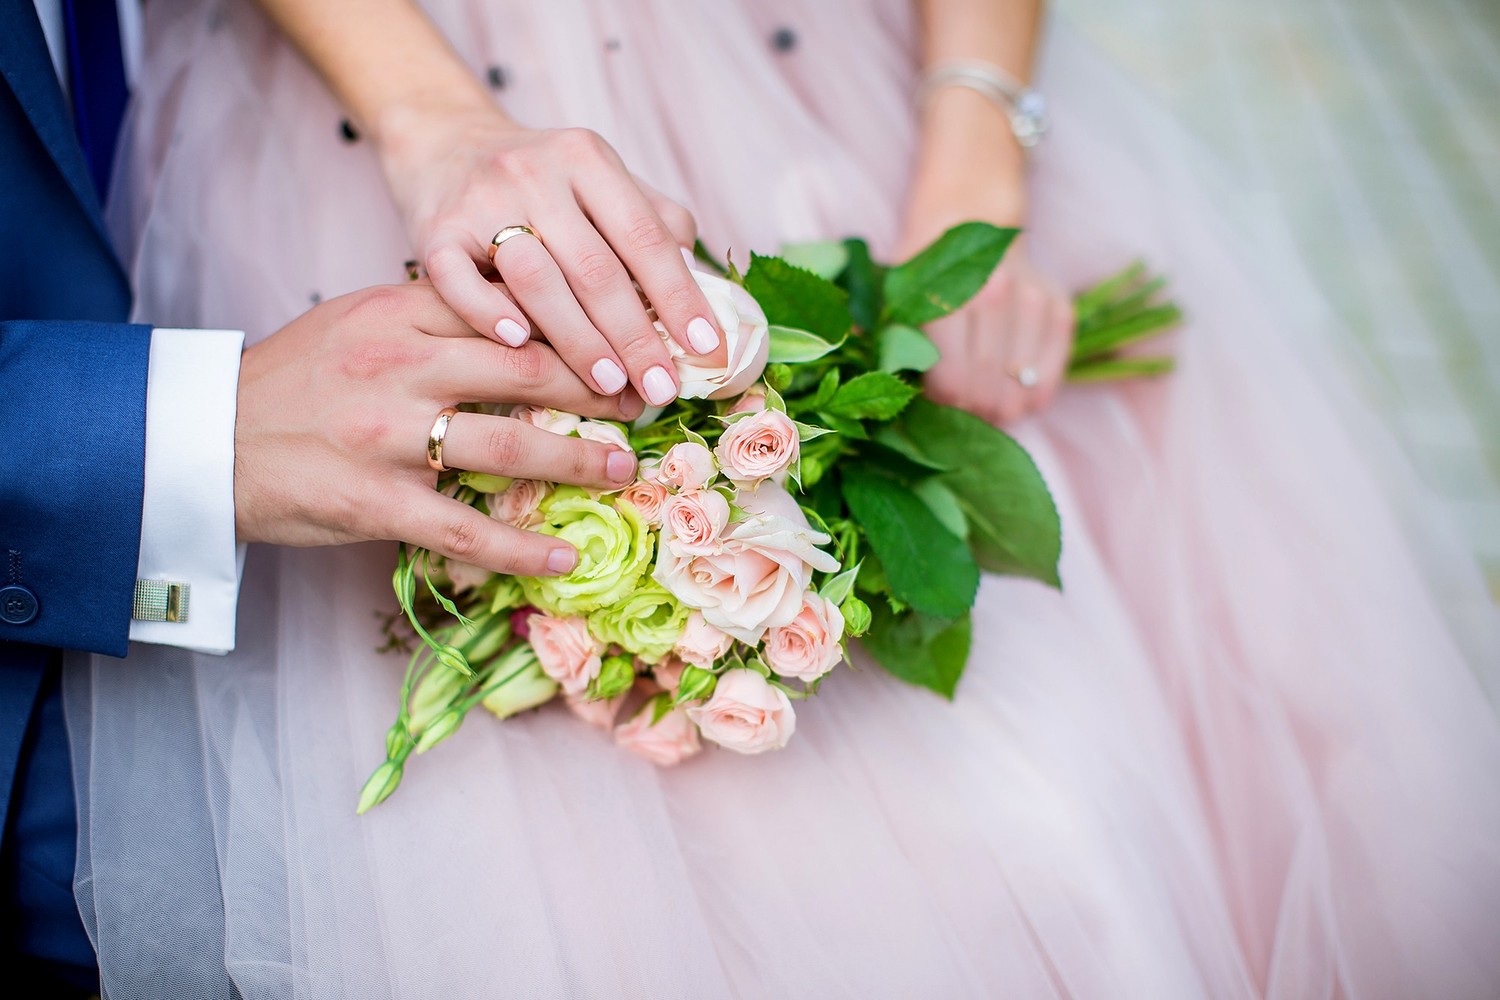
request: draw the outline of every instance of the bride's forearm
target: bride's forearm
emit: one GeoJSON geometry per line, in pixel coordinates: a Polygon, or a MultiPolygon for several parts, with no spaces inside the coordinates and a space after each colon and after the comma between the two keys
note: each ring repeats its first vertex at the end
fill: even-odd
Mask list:
{"type": "MultiPolygon", "coordinates": [[[[921,136],[914,180],[914,212],[923,210],[920,203],[944,193],[959,192],[980,202],[993,222],[1021,223],[1025,209],[1025,165],[1022,149],[1015,139],[1006,112],[986,97],[965,87],[947,86],[928,92],[919,109],[921,136]]],[[[1043,5],[1041,0],[917,0],[922,36],[921,58],[923,71],[953,60],[981,60],[994,64],[1019,81],[1030,82],[1043,5]]]]}
{"type": "Polygon", "coordinates": [[[425,13],[408,0],[257,0],[258,4],[315,69],[346,108],[359,129],[379,145],[433,108],[497,110],[494,101],[470,69],[464,64],[425,13]]]}

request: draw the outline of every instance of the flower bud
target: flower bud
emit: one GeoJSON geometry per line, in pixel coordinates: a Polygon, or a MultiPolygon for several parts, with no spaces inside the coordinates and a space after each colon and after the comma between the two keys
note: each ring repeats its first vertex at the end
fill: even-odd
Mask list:
{"type": "Polygon", "coordinates": [[[411,739],[411,732],[402,721],[398,720],[387,732],[386,741],[387,756],[395,758],[411,739]]]}
{"type": "Polygon", "coordinates": [[[445,645],[436,649],[436,658],[439,664],[466,676],[472,677],[474,672],[467,659],[460,649],[451,645],[445,645]]]}
{"type": "Polygon", "coordinates": [[[402,764],[395,760],[388,760],[372,774],[363,787],[357,809],[357,814],[362,814],[382,802],[392,794],[401,781],[403,771],[402,764]]]}
{"type": "Polygon", "coordinates": [[[767,366],[763,375],[763,380],[769,388],[777,392],[784,392],[792,382],[792,370],[790,366],[784,363],[772,363],[767,366]]]}
{"type": "Polygon", "coordinates": [[[524,594],[520,584],[513,576],[495,576],[494,589],[489,610],[493,613],[518,607],[524,603],[524,594]]]}
{"type": "Polygon", "coordinates": [[[612,656],[603,660],[600,672],[589,693],[592,699],[611,699],[628,691],[634,682],[636,676],[633,658],[625,656],[612,656]]]}
{"type": "Polygon", "coordinates": [[[506,490],[513,482],[512,478],[470,471],[461,471],[458,478],[461,484],[483,494],[497,494],[506,490]]]}
{"type": "Polygon", "coordinates": [[[869,629],[872,623],[872,612],[868,605],[851,592],[841,604],[839,609],[843,616],[845,627],[845,635],[849,637],[856,637],[865,634],[869,629]]]}
{"type": "Polygon", "coordinates": [[[687,666],[682,672],[678,684],[678,691],[673,705],[680,705],[690,701],[706,699],[712,695],[717,683],[717,678],[713,673],[695,666],[687,666]]]}
{"type": "MultiPolygon", "coordinates": [[[[552,699],[559,692],[559,685],[544,673],[532,653],[532,658],[526,668],[485,694],[482,704],[499,718],[503,719],[542,704],[552,699]]],[[[509,674],[512,668],[503,664],[500,669],[509,674]]]]}
{"type": "Polygon", "coordinates": [[[466,712],[461,706],[452,706],[439,715],[420,733],[415,749],[418,754],[424,753],[445,740],[455,732],[462,723],[466,712]]]}
{"type": "Polygon", "coordinates": [[[420,735],[455,700],[468,684],[470,679],[463,674],[439,661],[424,675],[414,688],[409,704],[411,734],[420,735]]]}

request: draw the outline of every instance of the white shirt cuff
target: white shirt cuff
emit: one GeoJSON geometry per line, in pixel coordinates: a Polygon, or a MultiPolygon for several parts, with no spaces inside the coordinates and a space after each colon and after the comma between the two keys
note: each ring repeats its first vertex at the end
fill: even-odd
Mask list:
{"type": "Polygon", "coordinates": [[[234,496],[234,436],[239,368],[244,336],[238,331],[155,329],[151,337],[147,393],[144,495],[138,579],[184,583],[190,587],[186,622],[131,621],[130,640],[176,646],[217,654],[234,649],[236,613],[242,561],[235,539],[234,496]]]}

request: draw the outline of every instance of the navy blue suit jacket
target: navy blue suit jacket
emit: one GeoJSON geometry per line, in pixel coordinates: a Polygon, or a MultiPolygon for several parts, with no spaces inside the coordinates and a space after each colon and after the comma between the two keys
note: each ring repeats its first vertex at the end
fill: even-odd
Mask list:
{"type": "Polygon", "coordinates": [[[42,801],[43,812],[72,815],[72,788],[57,761],[60,718],[45,696],[44,682],[60,648],[125,656],[140,543],[145,441],[145,405],[151,328],[128,323],[129,283],[106,235],[97,198],[31,0],[0,0],[0,828],[14,835],[22,809],[55,795],[66,801],[42,801]],[[30,759],[45,751],[48,761],[30,759]]]}

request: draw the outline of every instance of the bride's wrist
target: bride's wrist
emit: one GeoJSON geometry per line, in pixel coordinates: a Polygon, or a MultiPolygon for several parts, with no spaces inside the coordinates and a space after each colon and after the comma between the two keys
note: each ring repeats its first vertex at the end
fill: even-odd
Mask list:
{"type": "Polygon", "coordinates": [[[1026,205],[1026,160],[1005,113],[985,97],[965,88],[951,87],[931,92],[921,107],[919,149],[913,176],[912,201],[919,210],[925,204],[961,202],[973,205],[974,217],[1005,225],[1020,225],[1024,220],[1026,205]]]}
{"type": "Polygon", "coordinates": [[[482,119],[496,126],[519,128],[476,81],[450,81],[447,85],[424,87],[387,100],[369,114],[369,137],[384,158],[402,160],[421,155],[424,149],[451,129],[456,121],[482,119]]]}

